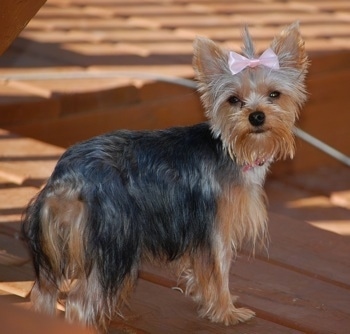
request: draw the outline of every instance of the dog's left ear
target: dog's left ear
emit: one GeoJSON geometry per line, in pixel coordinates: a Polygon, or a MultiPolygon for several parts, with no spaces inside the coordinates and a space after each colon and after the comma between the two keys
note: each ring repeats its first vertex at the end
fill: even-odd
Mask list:
{"type": "Polygon", "coordinates": [[[295,22],[284,29],[279,36],[275,37],[271,45],[272,50],[278,55],[279,61],[281,67],[291,67],[296,68],[302,72],[306,71],[309,63],[307,55],[305,49],[305,44],[301,36],[299,28],[299,22],[295,22]]]}
{"type": "Polygon", "coordinates": [[[219,76],[229,72],[228,63],[228,51],[224,50],[214,42],[208,38],[202,37],[197,37],[194,42],[194,47],[193,66],[196,76],[197,80],[203,83],[208,84],[214,80],[219,76]]]}

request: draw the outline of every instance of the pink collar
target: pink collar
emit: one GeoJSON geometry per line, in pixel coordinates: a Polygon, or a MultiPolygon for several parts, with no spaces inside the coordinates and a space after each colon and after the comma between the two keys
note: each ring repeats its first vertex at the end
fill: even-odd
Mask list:
{"type": "Polygon", "coordinates": [[[255,168],[255,167],[259,167],[263,166],[266,162],[266,160],[264,159],[256,159],[255,163],[249,164],[248,163],[243,166],[243,172],[246,172],[251,170],[255,168]]]}

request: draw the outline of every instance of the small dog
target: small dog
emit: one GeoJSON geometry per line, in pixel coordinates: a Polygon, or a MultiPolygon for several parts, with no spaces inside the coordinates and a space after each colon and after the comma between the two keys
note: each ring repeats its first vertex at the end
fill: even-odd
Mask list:
{"type": "Polygon", "coordinates": [[[261,56],[257,57],[248,29],[243,30],[243,55],[225,50],[207,38],[197,38],[194,44],[194,67],[201,97],[208,119],[207,123],[156,131],[118,131],[99,136],[71,147],[62,155],[46,185],[30,203],[24,216],[23,233],[33,258],[36,278],[31,297],[36,309],[54,315],[57,302],[64,304],[66,318],[106,331],[110,320],[118,313],[132,291],[138,276],[138,270],[143,260],[173,265],[186,283],[186,292],[198,303],[199,315],[227,325],[246,321],[255,315],[250,309],[234,307],[235,297],[229,293],[229,274],[231,261],[237,250],[248,243],[252,248],[265,241],[267,233],[267,215],[263,183],[271,161],[293,156],[295,150],[293,127],[301,107],[306,100],[305,79],[308,61],[297,22],[283,30],[261,56]]]}

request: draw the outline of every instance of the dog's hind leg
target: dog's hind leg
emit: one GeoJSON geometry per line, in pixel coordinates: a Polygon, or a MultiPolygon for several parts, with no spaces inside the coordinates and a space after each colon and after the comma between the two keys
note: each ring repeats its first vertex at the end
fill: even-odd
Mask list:
{"type": "Polygon", "coordinates": [[[57,301],[59,292],[56,284],[55,284],[49,279],[47,279],[41,276],[40,280],[37,280],[34,285],[31,292],[31,300],[34,306],[34,310],[51,315],[55,315],[56,311],[57,301]]]}
{"type": "Polygon", "coordinates": [[[107,303],[103,296],[102,286],[100,286],[96,268],[94,266],[87,277],[79,277],[73,280],[70,285],[65,304],[65,318],[70,322],[78,322],[86,326],[92,326],[101,329],[102,331],[106,330],[109,318],[108,313],[109,308],[107,303]]]}

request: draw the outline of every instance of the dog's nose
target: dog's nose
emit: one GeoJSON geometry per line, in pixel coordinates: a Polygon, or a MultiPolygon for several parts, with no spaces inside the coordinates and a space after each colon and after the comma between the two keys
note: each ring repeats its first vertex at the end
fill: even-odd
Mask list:
{"type": "Polygon", "coordinates": [[[265,114],[261,111],[254,111],[256,112],[252,112],[249,116],[249,122],[254,126],[260,126],[264,124],[265,120],[265,114]]]}

